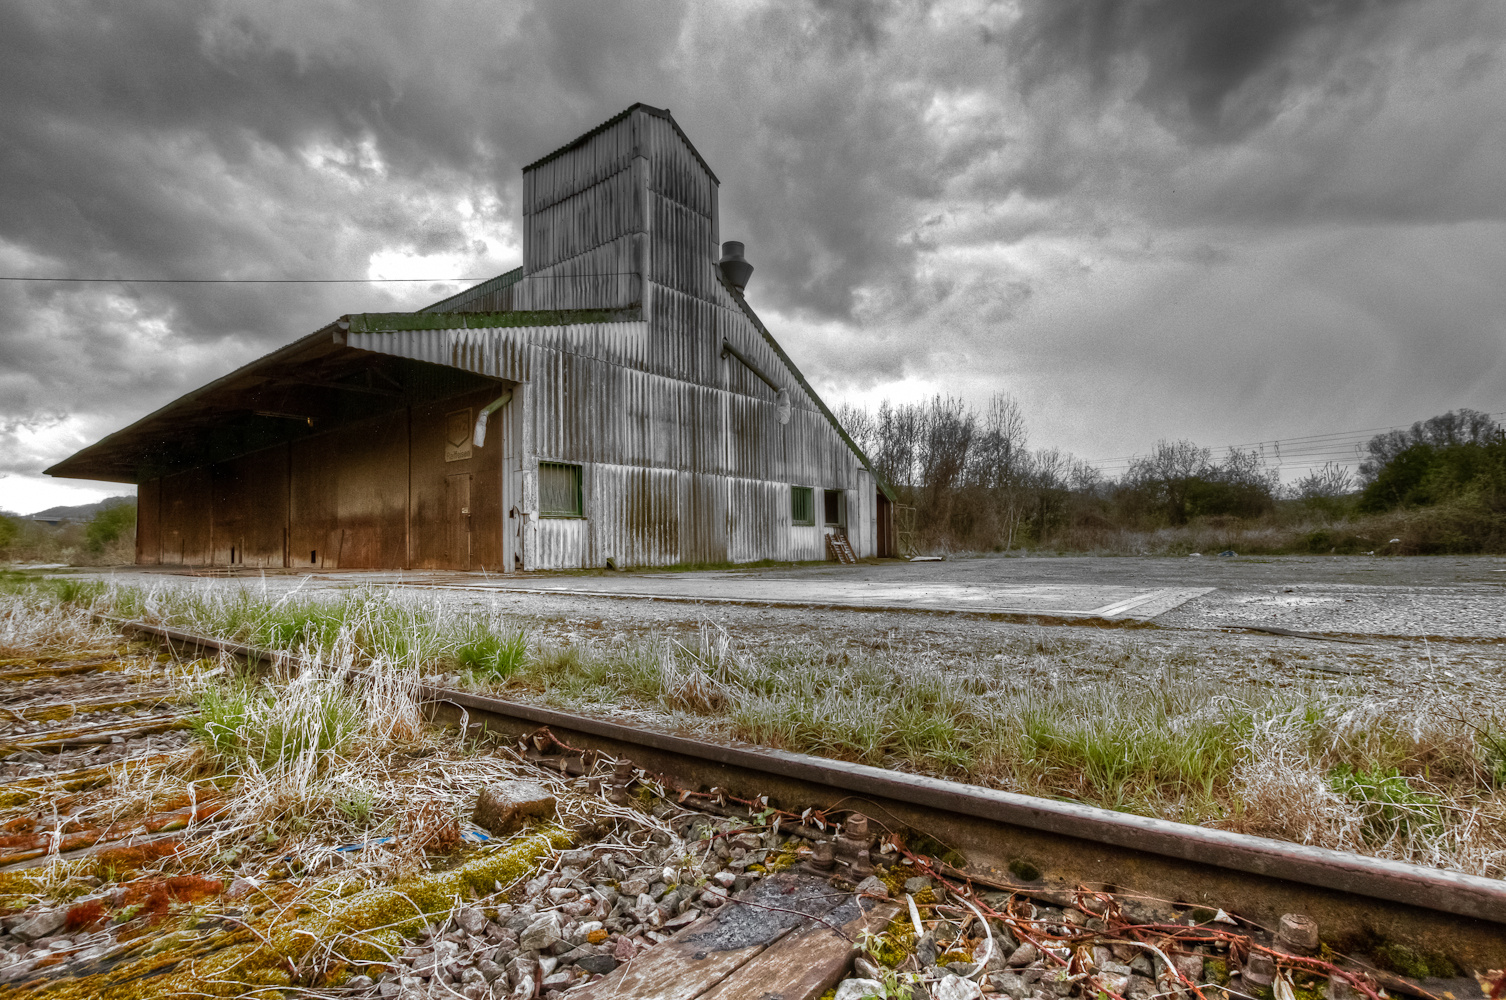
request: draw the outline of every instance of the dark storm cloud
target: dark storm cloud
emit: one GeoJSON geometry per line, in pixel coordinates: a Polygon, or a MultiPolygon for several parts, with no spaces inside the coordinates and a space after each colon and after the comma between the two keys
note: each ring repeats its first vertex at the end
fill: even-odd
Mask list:
{"type": "MultiPolygon", "coordinates": [[[[786,325],[786,346],[833,389],[947,381],[953,371],[1049,386],[1078,355],[1115,357],[1124,329],[1157,331],[1135,345],[1159,378],[1200,342],[1217,359],[1221,336],[1237,342],[1245,316],[1219,314],[1220,303],[1291,295],[1280,275],[1324,227],[1342,235],[1349,268],[1307,293],[1318,307],[1273,302],[1272,314],[1317,317],[1378,355],[1414,359],[1414,340],[1397,318],[1479,344],[1492,335],[1492,279],[1436,227],[1500,221],[1506,201],[1506,145],[1500,113],[1502,12],[1492,3],[1299,0],[956,0],[928,3],[771,0],[743,5],[599,2],[302,4],[60,1],[0,5],[0,274],[229,277],[361,277],[381,255],[425,255],[452,273],[489,276],[517,263],[520,167],[636,101],[670,107],[722,180],[722,237],[746,240],[754,266],[753,304],[786,325]],[[1389,262],[1432,259],[1458,282],[1397,278],[1389,262]],[[1387,273],[1411,306],[1400,310],[1353,275],[1387,273]],[[1192,281],[1223,290],[1196,314],[1175,307],[1192,281]],[[1156,354],[1156,336],[1181,346],[1169,360],[1156,354]],[[1097,315],[1082,300],[1124,304],[1097,315]]],[[[420,307],[449,288],[4,285],[0,293],[0,442],[20,475],[349,310],[420,307]]]]}
{"type": "Polygon", "coordinates": [[[1021,76],[1028,88],[1055,74],[1086,74],[1100,93],[1113,88],[1121,59],[1143,57],[1147,72],[1135,95],[1156,110],[1166,122],[1196,141],[1232,141],[1265,123],[1278,109],[1289,88],[1303,84],[1303,56],[1331,55],[1334,45],[1371,35],[1389,15],[1415,0],[1051,0],[1031,4],[1007,45],[1020,61],[1021,76]]]}

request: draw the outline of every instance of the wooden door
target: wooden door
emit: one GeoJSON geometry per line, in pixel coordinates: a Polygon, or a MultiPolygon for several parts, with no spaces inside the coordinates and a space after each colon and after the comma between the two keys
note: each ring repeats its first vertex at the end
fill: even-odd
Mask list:
{"type": "Polygon", "coordinates": [[[452,569],[471,570],[472,550],[471,511],[471,473],[446,476],[447,565],[452,569]]]}

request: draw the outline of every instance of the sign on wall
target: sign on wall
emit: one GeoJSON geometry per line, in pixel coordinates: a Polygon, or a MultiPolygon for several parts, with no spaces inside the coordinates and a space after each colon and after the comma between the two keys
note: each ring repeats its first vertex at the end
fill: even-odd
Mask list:
{"type": "Polygon", "coordinates": [[[469,459],[472,455],[472,427],[471,408],[448,413],[446,419],[445,462],[451,462],[469,459]]]}

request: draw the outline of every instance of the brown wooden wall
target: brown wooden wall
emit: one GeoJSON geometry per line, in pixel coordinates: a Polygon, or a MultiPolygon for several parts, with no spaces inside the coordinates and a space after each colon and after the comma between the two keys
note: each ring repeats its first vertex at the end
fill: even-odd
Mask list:
{"type": "Polygon", "coordinates": [[[160,500],[160,480],[151,480],[139,484],[137,498],[138,513],[135,543],[136,563],[142,565],[154,565],[159,562],[161,549],[159,504],[160,500]]]}
{"type": "Polygon", "coordinates": [[[505,512],[501,486],[505,436],[500,418],[492,417],[484,449],[472,449],[470,459],[445,461],[445,440],[448,415],[467,410],[468,425],[473,424],[477,412],[503,392],[500,388],[413,408],[412,439],[412,549],[406,565],[412,568],[465,568],[501,571],[504,566],[502,530],[505,512]],[[469,521],[469,537],[456,526],[469,521]],[[460,507],[469,507],[469,515],[460,514],[460,507]]]}
{"type": "Polygon", "coordinates": [[[212,564],[263,567],[284,566],[287,546],[288,466],[286,447],[259,451],[210,468],[213,519],[211,526],[212,564]]]}
{"type": "Polygon", "coordinates": [[[501,385],[441,401],[397,409],[387,414],[224,462],[139,484],[137,562],[141,564],[314,568],[439,568],[500,570],[504,567],[502,470],[506,439],[495,417],[486,446],[457,461],[444,460],[447,415],[464,410],[469,419],[506,389],[501,385]]]}

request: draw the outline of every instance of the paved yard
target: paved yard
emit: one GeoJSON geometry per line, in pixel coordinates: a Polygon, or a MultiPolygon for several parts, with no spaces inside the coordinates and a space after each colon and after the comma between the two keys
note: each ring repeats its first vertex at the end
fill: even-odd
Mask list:
{"type": "MultiPolygon", "coordinates": [[[[577,602],[626,599],[765,607],[910,612],[970,612],[1018,618],[1035,617],[1065,625],[1103,620],[1146,622],[1179,629],[1213,629],[1257,625],[1320,633],[1439,639],[1506,640],[1506,559],[1491,557],[1264,557],[1252,558],[980,557],[937,562],[824,565],[685,573],[645,571],[510,575],[444,572],[333,572],[305,578],[281,573],[266,578],[267,586],[318,588],[347,585],[386,585],[490,593],[511,607],[557,607],[559,597],[577,602]]],[[[172,573],[125,568],[117,576],[158,581],[172,573]]]]}
{"type": "Polygon", "coordinates": [[[1463,696],[1479,705],[1501,701],[1506,675],[1506,558],[1204,558],[986,557],[932,563],[804,566],[699,573],[611,572],[489,577],[483,574],[342,572],[313,575],[245,573],[233,578],[125,568],[112,575],[145,586],[188,586],[316,593],[366,586],[394,586],[415,599],[459,610],[498,611],[542,641],[610,646],[661,636],[692,644],[703,627],[724,630],[741,648],[775,650],[791,643],[940,663],[1003,659],[1044,687],[1099,684],[1111,678],[1159,684],[1156,664],[1180,664],[1194,676],[1217,677],[1221,682],[1363,690],[1381,697],[1463,696]],[[1334,642],[1229,629],[1253,624],[1335,636],[1334,642]]]}

